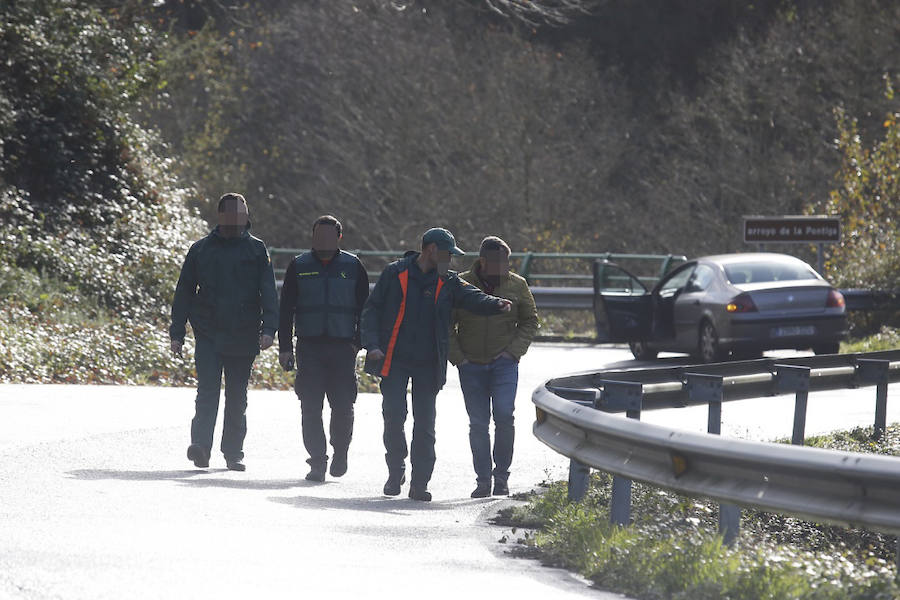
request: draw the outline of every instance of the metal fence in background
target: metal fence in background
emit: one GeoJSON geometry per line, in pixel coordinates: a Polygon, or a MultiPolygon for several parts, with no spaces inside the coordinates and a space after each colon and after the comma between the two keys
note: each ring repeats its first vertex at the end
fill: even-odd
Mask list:
{"type": "MultiPolygon", "coordinates": [[[[615,261],[633,268],[642,279],[650,283],[654,282],[674,266],[687,260],[685,256],[676,255],[602,253],[560,253],[514,252],[510,255],[511,268],[533,285],[537,282],[547,282],[546,290],[580,286],[588,289],[593,278],[591,265],[598,260],[615,261]],[[535,268],[547,267],[552,264],[552,272],[536,272],[535,268]]],[[[385,265],[402,257],[405,251],[391,250],[350,250],[363,261],[372,280],[378,276],[385,265]]],[[[270,248],[277,274],[285,269],[289,258],[307,251],[308,249],[270,248]]],[[[469,268],[477,255],[477,254],[455,258],[454,268],[461,271],[469,268]]],[[[544,295],[548,297],[557,293],[547,291],[544,295]]],[[[585,308],[580,303],[577,308],[585,308]]],[[[563,308],[575,308],[567,305],[563,308]]],[[[590,309],[590,301],[586,307],[590,309]]]]}

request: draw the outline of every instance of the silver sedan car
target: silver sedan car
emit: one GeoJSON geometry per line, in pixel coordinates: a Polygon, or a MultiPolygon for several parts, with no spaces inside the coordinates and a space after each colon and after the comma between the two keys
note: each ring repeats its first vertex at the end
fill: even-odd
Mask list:
{"type": "Polygon", "coordinates": [[[840,341],[848,335],[844,297],[806,263],[792,256],[772,253],[746,253],[708,256],[689,261],[667,274],[650,290],[635,276],[613,263],[600,264],[595,271],[595,315],[600,342],[628,342],[635,357],[642,360],[655,358],[659,351],[685,352],[696,356],[704,362],[757,357],[767,349],[811,349],[818,354],[838,353],[840,341]]]}

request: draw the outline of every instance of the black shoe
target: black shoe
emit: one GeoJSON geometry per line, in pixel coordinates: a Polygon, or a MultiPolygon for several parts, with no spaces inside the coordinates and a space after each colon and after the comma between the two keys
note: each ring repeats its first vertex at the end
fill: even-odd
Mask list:
{"type": "Polygon", "coordinates": [[[320,482],[325,482],[325,465],[317,466],[312,466],[310,470],[304,478],[309,481],[320,482]]]}
{"type": "Polygon", "coordinates": [[[430,502],[432,499],[432,495],[425,488],[421,488],[411,485],[409,490],[408,497],[411,499],[419,501],[430,502]]]}
{"type": "Polygon", "coordinates": [[[187,450],[187,458],[192,461],[197,468],[209,468],[209,463],[210,453],[205,448],[198,444],[190,444],[187,450]]]}
{"type": "Polygon", "coordinates": [[[493,492],[493,496],[509,496],[509,490],[508,485],[506,481],[499,480],[495,480],[493,492]]]}
{"type": "Polygon", "coordinates": [[[311,458],[306,461],[310,466],[310,470],[304,478],[309,481],[320,482],[325,482],[325,477],[327,462],[327,455],[324,460],[319,458],[313,459],[311,458]]]}
{"type": "Polygon", "coordinates": [[[477,483],[475,490],[471,494],[471,498],[483,498],[487,497],[491,495],[491,489],[490,482],[483,483],[477,483]]]}
{"type": "Polygon", "coordinates": [[[391,496],[396,496],[400,494],[401,486],[406,480],[404,471],[389,474],[388,479],[384,485],[383,491],[384,495],[391,496]]]}
{"type": "Polygon", "coordinates": [[[340,477],[347,472],[347,451],[342,452],[336,452],[332,460],[329,472],[333,477],[340,477]]]}
{"type": "Polygon", "coordinates": [[[240,471],[242,472],[246,470],[246,466],[239,460],[230,461],[226,460],[226,465],[229,470],[236,471],[240,471]]]}

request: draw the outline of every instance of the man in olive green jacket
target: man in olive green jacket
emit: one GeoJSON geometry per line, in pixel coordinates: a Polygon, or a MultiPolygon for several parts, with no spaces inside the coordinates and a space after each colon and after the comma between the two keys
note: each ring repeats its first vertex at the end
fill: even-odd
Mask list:
{"type": "Polygon", "coordinates": [[[470,420],[469,438],[476,478],[476,487],[470,496],[477,498],[491,496],[491,477],[494,482],[493,495],[509,495],[508,480],[514,441],[514,409],[518,375],[518,361],[526,352],[538,329],[538,321],[535,302],[525,279],[509,271],[510,248],[501,238],[490,236],[482,241],[479,256],[472,269],[460,274],[460,278],[495,296],[508,299],[513,303],[509,312],[488,316],[477,315],[463,309],[454,310],[449,349],[449,361],[458,367],[461,386],[470,420]],[[492,412],[494,420],[493,470],[489,425],[492,412]]]}

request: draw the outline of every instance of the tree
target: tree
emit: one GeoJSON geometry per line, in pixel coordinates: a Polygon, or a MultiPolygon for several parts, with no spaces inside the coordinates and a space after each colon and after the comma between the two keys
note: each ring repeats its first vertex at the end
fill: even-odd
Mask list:
{"type": "MultiPolygon", "coordinates": [[[[900,289],[900,108],[888,112],[883,121],[883,138],[868,147],[859,132],[857,119],[850,117],[844,108],[838,107],[835,111],[838,133],[835,143],[842,156],[840,168],[835,177],[836,188],[831,191],[827,200],[812,206],[812,211],[842,217],[842,242],[832,248],[831,256],[826,263],[826,271],[835,284],[844,287],[857,287],[894,290],[900,289]]],[[[894,93],[890,78],[886,75],[886,98],[894,101],[894,93]]]]}

